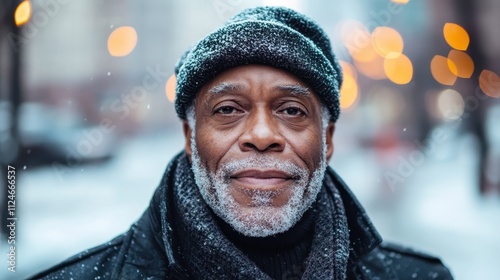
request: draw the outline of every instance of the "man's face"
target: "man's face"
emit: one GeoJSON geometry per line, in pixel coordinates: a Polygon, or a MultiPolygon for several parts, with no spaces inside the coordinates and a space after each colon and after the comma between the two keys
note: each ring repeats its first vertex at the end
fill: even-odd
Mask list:
{"type": "Polygon", "coordinates": [[[333,153],[332,139],[334,128],[334,123],[322,119],[321,105],[315,94],[300,80],[292,74],[269,66],[249,65],[233,68],[216,76],[213,80],[202,87],[195,100],[194,112],[191,116],[191,125],[186,121],[184,127],[186,142],[186,151],[192,163],[196,182],[204,199],[214,212],[238,231],[247,236],[266,236],[285,231],[295,224],[315,199],[321,185],[327,161],[333,153]]]}

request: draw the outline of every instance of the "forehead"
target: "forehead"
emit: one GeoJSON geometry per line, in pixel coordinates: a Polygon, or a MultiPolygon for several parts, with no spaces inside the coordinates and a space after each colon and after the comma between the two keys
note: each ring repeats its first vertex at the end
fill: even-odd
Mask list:
{"type": "Polygon", "coordinates": [[[211,99],[217,96],[226,94],[246,92],[256,89],[264,91],[270,91],[283,94],[295,95],[314,100],[315,104],[320,102],[313,90],[304,83],[301,79],[290,73],[280,69],[263,65],[245,65],[229,69],[219,74],[201,88],[196,99],[211,99]]]}

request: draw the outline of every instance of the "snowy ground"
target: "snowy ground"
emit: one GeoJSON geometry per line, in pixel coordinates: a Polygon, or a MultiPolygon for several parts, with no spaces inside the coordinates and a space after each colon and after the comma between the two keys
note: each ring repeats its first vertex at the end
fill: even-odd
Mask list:
{"type": "MultiPolygon", "coordinates": [[[[476,162],[470,138],[463,137],[450,143],[444,143],[425,159],[425,164],[417,167],[401,186],[387,187],[382,176],[385,167],[381,167],[374,152],[358,148],[343,152],[342,147],[347,141],[338,143],[332,165],[352,188],[367,209],[375,224],[386,239],[412,246],[441,257],[451,269],[456,279],[500,279],[500,199],[496,197],[480,198],[473,187],[476,162]]],[[[133,139],[121,146],[120,153],[111,161],[97,165],[79,166],[59,179],[50,167],[18,172],[17,273],[8,272],[6,262],[0,268],[0,279],[21,279],[61,261],[78,252],[104,242],[125,231],[142,213],[146,207],[169,159],[183,148],[183,139],[179,129],[170,133],[133,139]]],[[[8,250],[4,241],[0,246],[3,258],[8,250]]]]}

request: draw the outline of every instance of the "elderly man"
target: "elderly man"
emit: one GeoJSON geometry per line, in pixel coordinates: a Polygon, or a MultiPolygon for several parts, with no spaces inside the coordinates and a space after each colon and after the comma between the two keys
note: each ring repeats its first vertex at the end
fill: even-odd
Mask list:
{"type": "Polygon", "coordinates": [[[176,112],[183,121],[186,149],[171,161],[149,207],[142,217],[128,232],[101,246],[82,253],[33,278],[37,279],[319,279],[451,279],[451,275],[438,259],[393,245],[384,244],[362,208],[344,183],[327,164],[333,153],[333,133],[339,114],[339,90],[342,80],[341,69],[332,51],[328,37],[314,21],[290,9],[270,7],[247,9],[233,18],[223,26],[203,39],[184,55],[177,66],[176,112]]]}

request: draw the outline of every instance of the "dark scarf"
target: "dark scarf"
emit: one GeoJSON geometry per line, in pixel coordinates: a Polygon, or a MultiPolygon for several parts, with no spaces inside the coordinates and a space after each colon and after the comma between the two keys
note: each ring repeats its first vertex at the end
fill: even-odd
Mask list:
{"type": "MultiPolygon", "coordinates": [[[[167,248],[167,256],[172,267],[178,267],[179,264],[172,266],[172,261],[182,259],[181,266],[185,268],[191,277],[207,279],[271,279],[263,272],[246,256],[226,238],[217,224],[211,211],[205,203],[195,184],[191,167],[185,154],[181,154],[169,168],[162,184],[154,199],[158,202],[160,219],[162,224],[163,242],[167,247],[176,244],[173,248],[167,248]]],[[[302,279],[345,279],[347,263],[349,252],[349,234],[342,200],[330,178],[326,175],[324,185],[315,204],[318,212],[311,249],[302,279]]]]}

